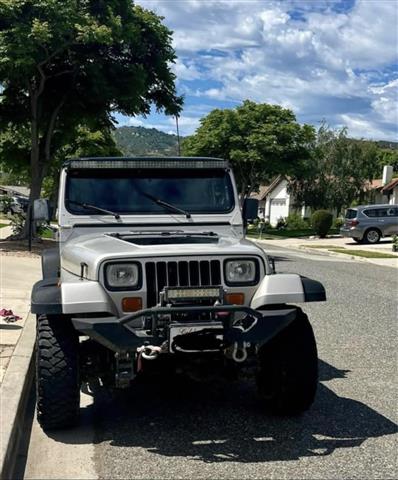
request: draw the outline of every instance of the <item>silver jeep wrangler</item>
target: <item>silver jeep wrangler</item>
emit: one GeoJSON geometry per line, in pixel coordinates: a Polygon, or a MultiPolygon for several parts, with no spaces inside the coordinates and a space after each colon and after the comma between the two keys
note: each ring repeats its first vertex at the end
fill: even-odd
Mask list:
{"type": "Polygon", "coordinates": [[[226,161],[214,158],[86,158],[69,160],[61,171],[58,208],[59,247],[44,252],[42,259],[43,279],[33,286],[31,311],[37,315],[37,417],[43,429],[70,427],[78,421],[81,383],[95,381],[106,387],[126,388],[137,377],[148,375],[187,375],[196,380],[225,377],[234,378],[241,372],[251,371],[256,380],[261,400],[268,410],[280,414],[297,414],[307,409],[313,401],[317,385],[317,351],[313,332],[306,316],[296,303],[325,300],[325,290],[319,282],[294,274],[275,274],[271,261],[261,248],[245,239],[246,222],[257,217],[257,201],[246,198],[241,209],[232,170],[226,161]]]}

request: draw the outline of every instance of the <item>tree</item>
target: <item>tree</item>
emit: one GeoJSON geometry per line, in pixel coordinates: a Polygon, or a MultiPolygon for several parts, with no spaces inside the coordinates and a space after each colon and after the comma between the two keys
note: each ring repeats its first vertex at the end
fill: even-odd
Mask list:
{"type": "Polygon", "coordinates": [[[59,176],[62,165],[67,158],[92,157],[105,157],[120,156],[123,154],[116,145],[111,131],[107,129],[97,130],[92,130],[86,126],[79,125],[71,135],[68,143],[61,146],[55,152],[49,169],[46,176],[43,181],[43,188],[44,196],[51,199],[53,204],[56,204],[59,182],[59,176]]]}
{"type": "Polygon", "coordinates": [[[67,138],[69,133],[74,131],[77,125],[88,125],[91,129],[94,123],[97,129],[110,128],[113,122],[112,114],[116,111],[127,115],[148,114],[152,104],[170,114],[177,114],[183,101],[175,93],[175,78],[169,66],[176,59],[171,43],[171,33],[161,22],[161,18],[127,0],[0,0],[0,128],[9,131],[29,131],[31,193],[30,200],[38,198],[44,178],[51,164],[56,136],[67,138]]]}
{"type": "Polygon", "coordinates": [[[242,196],[256,190],[262,182],[268,181],[277,174],[291,174],[300,168],[300,164],[309,158],[312,146],[315,140],[315,132],[312,126],[298,124],[292,111],[276,105],[260,104],[247,100],[235,109],[215,110],[201,120],[201,124],[194,135],[183,141],[182,150],[185,155],[193,155],[212,156],[224,158],[230,161],[234,169],[240,194],[242,196]]]}
{"type": "Polygon", "coordinates": [[[354,200],[364,198],[366,184],[375,178],[375,172],[378,172],[378,147],[372,142],[347,138],[347,128],[336,130],[331,129],[326,124],[322,124],[317,133],[317,142],[314,153],[304,165],[302,171],[297,173],[289,182],[289,191],[293,193],[298,203],[302,203],[314,209],[336,209],[338,215],[344,207],[348,207],[354,200]]]}

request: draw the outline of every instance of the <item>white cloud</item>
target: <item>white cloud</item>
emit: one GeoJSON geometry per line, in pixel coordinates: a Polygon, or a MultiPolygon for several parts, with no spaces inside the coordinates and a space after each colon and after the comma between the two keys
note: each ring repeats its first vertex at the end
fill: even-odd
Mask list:
{"type": "Polygon", "coordinates": [[[397,137],[396,133],[387,131],[376,123],[363,117],[359,115],[352,115],[345,114],[341,115],[342,123],[338,126],[347,126],[350,136],[357,138],[366,138],[376,140],[386,140],[397,141],[397,137]]]}
{"type": "MultiPolygon", "coordinates": [[[[397,38],[398,8],[394,0],[358,0],[351,8],[346,5],[343,11],[337,12],[333,1],[316,1],[290,0],[282,2],[215,0],[184,0],[180,1],[162,0],[138,0],[143,6],[154,10],[165,17],[165,22],[174,32],[173,39],[179,57],[174,69],[178,77],[179,88],[187,97],[186,105],[190,109],[189,97],[202,98],[204,103],[229,101],[238,102],[246,98],[261,102],[277,103],[290,108],[304,121],[324,118],[337,123],[344,123],[361,137],[379,134],[384,138],[395,133],[397,120],[396,74],[387,69],[397,60],[397,38]]],[[[198,123],[198,116],[187,112],[186,133],[198,123]]],[[[206,114],[212,107],[202,109],[200,114],[206,114]]]]}

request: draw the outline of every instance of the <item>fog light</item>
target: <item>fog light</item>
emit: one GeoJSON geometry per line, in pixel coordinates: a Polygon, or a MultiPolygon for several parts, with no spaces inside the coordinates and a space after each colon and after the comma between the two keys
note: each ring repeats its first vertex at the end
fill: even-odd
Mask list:
{"type": "Polygon", "coordinates": [[[122,299],[122,310],[125,312],[134,312],[138,311],[142,309],[142,299],[139,297],[126,297],[122,299]]]}
{"type": "Polygon", "coordinates": [[[235,305],[243,305],[244,303],[244,294],[242,293],[230,293],[225,295],[225,299],[228,304],[235,305]]]}

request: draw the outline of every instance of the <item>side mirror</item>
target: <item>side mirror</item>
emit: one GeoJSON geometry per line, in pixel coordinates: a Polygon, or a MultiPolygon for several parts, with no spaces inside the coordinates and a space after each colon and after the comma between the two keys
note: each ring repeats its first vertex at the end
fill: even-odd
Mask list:
{"type": "Polygon", "coordinates": [[[244,222],[245,223],[246,223],[250,220],[252,220],[256,219],[258,215],[258,211],[259,201],[256,199],[250,198],[246,198],[244,201],[242,209],[242,214],[244,222]]]}
{"type": "Polygon", "coordinates": [[[49,201],[46,199],[38,199],[34,201],[33,206],[33,220],[36,221],[50,221],[50,210],[49,201]]]}

